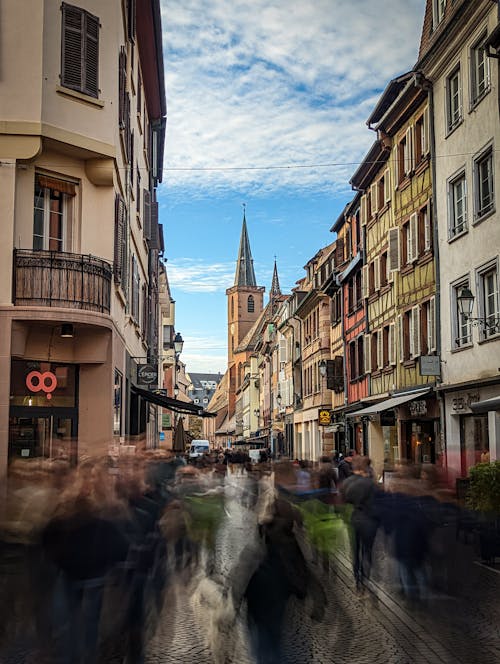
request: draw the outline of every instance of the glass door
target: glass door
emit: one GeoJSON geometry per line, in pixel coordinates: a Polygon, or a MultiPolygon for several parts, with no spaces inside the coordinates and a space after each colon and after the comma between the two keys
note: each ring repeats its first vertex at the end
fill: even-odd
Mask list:
{"type": "Polygon", "coordinates": [[[76,461],[76,417],[71,414],[49,414],[45,412],[43,414],[27,413],[11,414],[9,425],[9,461],[16,459],[31,459],[36,458],[51,461],[58,460],[67,462],[71,464],[76,461]]]}

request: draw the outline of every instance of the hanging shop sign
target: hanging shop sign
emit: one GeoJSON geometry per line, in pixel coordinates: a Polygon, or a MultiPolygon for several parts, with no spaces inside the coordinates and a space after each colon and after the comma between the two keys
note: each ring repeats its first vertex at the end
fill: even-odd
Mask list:
{"type": "Polygon", "coordinates": [[[324,409],[320,409],[318,412],[318,422],[320,426],[329,426],[332,424],[333,420],[332,415],[332,411],[330,410],[324,409]]]}
{"type": "Polygon", "coordinates": [[[154,365],[150,364],[137,364],[137,386],[148,386],[157,385],[158,381],[158,367],[154,365]]]}
{"type": "Polygon", "coordinates": [[[419,360],[420,376],[440,376],[440,356],[434,355],[429,355],[425,356],[421,356],[419,360]]]}

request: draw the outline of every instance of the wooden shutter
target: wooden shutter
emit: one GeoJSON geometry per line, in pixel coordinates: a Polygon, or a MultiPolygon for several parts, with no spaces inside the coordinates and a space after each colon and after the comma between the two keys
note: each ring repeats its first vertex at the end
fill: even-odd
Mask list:
{"type": "Polygon", "coordinates": [[[378,188],[376,183],[370,186],[371,209],[371,216],[374,216],[378,210],[378,188]]]}
{"type": "Polygon", "coordinates": [[[410,354],[412,358],[418,357],[421,353],[420,325],[420,308],[417,304],[417,306],[413,307],[411,311],[410,341],[411,346],[410,349],[410,354]]]}
{"type": "Polygon", "coordinates": [[[134,42],[135,35],[136,29],[136,0],[127,0],[127,29],[128,39],[132,42],[134,42]]]}
{"type": "Polygon", "coordinates": [[[143,229],[144,237],[148,240],[150,240],[152,236],[151,211],[151,194],[149,190],[143,188],[143,229]]]}
{"type": "Polygon", "coordinates": [[[371,334],[365,334],[364,337],[364,346],[363,350],[364,356],[364,373],[371,373],[372,368],[371,365],[371,334]]]}
{"type": "Polygon", "coordinates": [[[365,264],[362,268],[362,298],[367,298],[369,294],[369,266],[365,264]]]}
{"type": "Polygon", "coordinates": [[[424,251],[431,251],[433,246],[432,229],[432,203],[430,198],[427,203],[426,209],[424,215],[424,251]]]}
{"type": "Polygon", "coordinates": [[[395,323],[390,323],[389,328],[388,347],[389,365],[396,365],[396,334],[395,329],[396,327],[395,323]]]}
{"type": "Polygon", "coordinates": [[[410,216],[409,225],[409,239],[407,248],[408,258],[407,262],[415,261],[418,257],[418,213],[414,213],[410,216]]]}
{"type": "Polygon", "coordinates": [[[423,139],[422,147],[423,151],[423,156],[429,154],[430,150],[430,126],[429,121],[430,123],[429,107],[427,106],[424,111],[423,118],[423,125],[422,129],[423,139]]]}
{"type": "Polygon", "coordinates": [[[61,84],[66,87],[80,91],[83,89],[82,63],[83,55],[84,10],[63,3],[62,8],[62,43],[61,84]]]}
{"type": "Polygon", "coordinates": [[[83,64],[85,81],[83,91],[87,95],[97,98],[99,90],[98,88],[99,38],[99,19],[85,12],[85,19],[84,23],[85,27],[84,60],[83,64]]]}
{"type": "Polygon", "coordinates": [[[405,170],[405,174],[409,175],[413,169],[413,127],[411,126],[406,129],[406,141],[405,170]]]}
{"type": "Polygon", "coordinates": [[[344,239],[338,237],[336,241],[335,254],[335,262],[336,266],[340,266],[344,261],[344,239]]]}
{"type": "Polygon", "coordinates": [[[125,47],[123,45],[120,49],[119,58],[118,78],[119,86],[119,128],[124,130],[126,125],[126,117],[125,113],[126,105],[126,98],[127,64],[127,55],[125,47]]]}
{"type": "MultiPolygon", "coordinates": [[[[132,130],[130,136],[130,166],[129,170],[130,178],[130,185],[133,191],[134,181],[134,159],[135,137],[134,130],[132,130]]],[[[137,211],[139,211],[140,207],[140,201],[138,196],[138,200],[136,201],[137,211]]],[[[139,181],[139,170],[138,172],[138,183],[139,181]]],[[[140,192],[140,189],[137,190],[140,192]]]]}
{"type": "Polygon", "coordinates": [[[394,227],[388,230],[388,263],[390,272],[394,271],[399,270],[400,264],[400,252],[399,227],[394,227]]]}
{"type": "Polygon", "coordinates": [[[367,222],[367,203],[366,194],[365,194],[361,197],[360,214],[360,219],[361,225],[365,225],[367,222]]]}
{"type": "Polygon", "coordinates": [[[391,185],[390,170],[391,169],[387,168],[384,173],[384,203],[388,203],[391,199],[391,185]]]}
{"type": "Polygon", "coordinates": [[[374,260],[374,289],[377,291],[381,290],[380,289],[381,282],[380,275],[380,257],[376,256],[374,260]]]}
{"type": "Polygon", "coordinates": [[[286,339],[283,338],[279,340],[279,360],[281,364],[283,364],[287,362],[287,354],[286,339]]]}
{"type": "Polygon", "coordinates": [[[436,335],[435,312],[435,298],[434,296],[430,298],[429,303],[427,323],[428,331],[427,329],[428,345],[428,349],[430,353],[436,351],[436,335]]]}
{"type": "Polygon", "coordinates": [[[399,354],[400,362],[403,363],[405,359],[405,338],[404,325],[403,316],[399,314],[398,318],[399,340],[399,354]]]}
{"type": "Polygon", "coordinates": [[[377,366],[380,370],[384,365],[383,354],[383,331],[384,330],[380,329],[377,335],[377,366]]]}
{"type": "Polygon", "coordinates": [[[122,250],[125,230],[123,225],[124,219],[123,214],[124,202],[122,198],[119,194],[115,194],[115,222],[114,245],[114,280],[117,285],[122,283],[123,252],[122,250]]]}

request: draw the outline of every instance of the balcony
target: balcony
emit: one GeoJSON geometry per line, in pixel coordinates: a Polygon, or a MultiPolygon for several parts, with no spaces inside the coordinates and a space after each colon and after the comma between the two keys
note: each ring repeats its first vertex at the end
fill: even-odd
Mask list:
{"type": "Polygon", "coordinates": [[[112,266],[107,262],[95,256],[52,251],[39,251],[14,249],[13,303],[18,306],[62,307],[104,313],[110,313],[112,266]]]}

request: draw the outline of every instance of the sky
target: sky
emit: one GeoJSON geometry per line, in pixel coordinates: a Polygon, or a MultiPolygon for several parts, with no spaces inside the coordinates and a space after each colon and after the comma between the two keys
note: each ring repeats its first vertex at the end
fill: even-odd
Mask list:
{"type": "Polygon", "coordinates": [[[304,265],[319,249],[336,239],[330,228],[353,195],[349,180],[376,137],[365,122],[389,80],[412,68],[416,61],[426,0],[182,0],[161,0],[167,107],[167,125],[163,179],[158,191],[160,221],[164,230],[166,269],[176,309],[175,327],[185,341],[181,358],[189,372],[225,373],[227,365],[227,330],[226,289],[233,285],[243,214],[244,205],[257,284],[265,287],[267,301],[275,258],[282,292],[288,294],[304,273],[304,265]]]}

